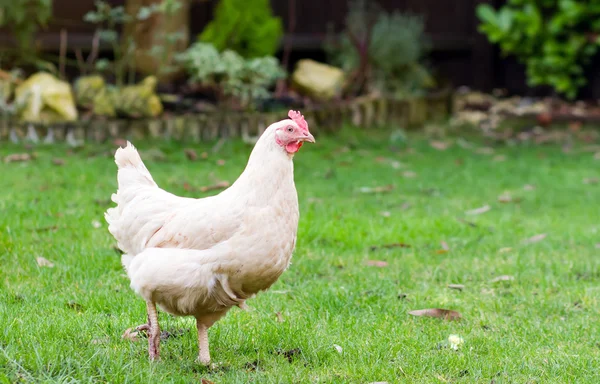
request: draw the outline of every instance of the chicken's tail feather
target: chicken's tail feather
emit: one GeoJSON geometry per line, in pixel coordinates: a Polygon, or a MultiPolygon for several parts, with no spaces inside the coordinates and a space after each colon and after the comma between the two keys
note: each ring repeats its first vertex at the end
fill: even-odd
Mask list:
{"type": "Polygon", "coordinates": [[[128,141],[126,147],[117,149],[115,156],[115,162],[118,167],[118,179],[119,189],[131,185],[136,185],[157,186],[148,170],[144,164],[136,148],[128,141]]]}

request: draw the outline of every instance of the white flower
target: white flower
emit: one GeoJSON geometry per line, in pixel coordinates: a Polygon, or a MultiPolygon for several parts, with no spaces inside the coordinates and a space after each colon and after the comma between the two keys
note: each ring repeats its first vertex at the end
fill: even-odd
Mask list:
{"type": "Polygon", "coordinates": [[[452,334],[448,337],[448,341],[450,345],[450,349],[451,348],[455,350],[459,350],[458,349],[464,342],[463,338],[457,335],[453,334],[452,334]]]}

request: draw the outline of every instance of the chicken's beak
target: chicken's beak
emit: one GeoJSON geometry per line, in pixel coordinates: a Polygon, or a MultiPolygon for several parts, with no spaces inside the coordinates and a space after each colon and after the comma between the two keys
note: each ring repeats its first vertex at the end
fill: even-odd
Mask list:
{"type": "Polygon", "coordinates": [[[300,142],[301,141],[304,141],[312,143],[315,143],[315,139],[313,135],[311,133],[307,133],[306,135],[299,137],[300,142]]]}

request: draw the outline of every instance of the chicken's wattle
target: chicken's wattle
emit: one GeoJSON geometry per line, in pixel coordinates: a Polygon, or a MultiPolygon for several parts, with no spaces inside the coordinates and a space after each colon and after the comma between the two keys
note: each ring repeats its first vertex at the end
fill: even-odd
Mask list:
{"type": "Polygon", "coordinates": [[[291,142],[286,145],[286,151],[289,153],[295,153],[300,149],[303,144],[303,142],[301,141],[293,141],[295,142],[291,142]]]}

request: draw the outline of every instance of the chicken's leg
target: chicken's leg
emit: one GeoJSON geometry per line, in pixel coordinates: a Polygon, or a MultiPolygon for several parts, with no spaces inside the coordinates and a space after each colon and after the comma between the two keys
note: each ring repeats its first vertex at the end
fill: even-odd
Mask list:
{"type": "Polygon", "coordinates": [[[197,319],[198,340],[199,346],[199,351],[198,362],[204,365],[209,365],[210,361],[210,357],[208,337],[208,327],[197,319]]]}
{"type": "Polygon", "coordinates": [[[155,304],[151,301],[147,301],[148,322],[149,328],[148,342],[149,344],[149,356],[150,360],[155,360],[159,358],[160,331],[158,320],[158,316],[155,304]]]}

